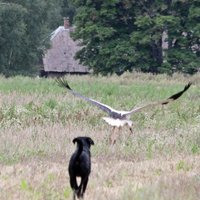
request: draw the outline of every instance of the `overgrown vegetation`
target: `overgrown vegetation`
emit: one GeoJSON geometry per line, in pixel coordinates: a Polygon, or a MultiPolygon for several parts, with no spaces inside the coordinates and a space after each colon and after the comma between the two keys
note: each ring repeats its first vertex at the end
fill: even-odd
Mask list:
{"type": "Polygon", "coordinates": [[[81,0],[35,0],[31,1],[13,0],[0,0],[0,72],[7,76],[24,75],[35,76],[42,67],[42,57],[46,48],[50,47],[49,42],[50,33],[63,23],[63,17],[69,17],[76,27],[73,38],[82,42],[83,47],[76,57],[84,64],[90,67],[94,73],[106,75],[115,73],[119,75],[127,71],[131,71],[135,70],[144,72],[163,73],[171,74],[175,72],[180,72],[193,74],[199,71],[200,41],[199,23],[200,15],[200,4],[198,0],[157,1],[143,0],[138,1],[126,0],[83,1],[81,0]]]}
{"type": "Polygon", "coordinates": [[[71,21],[74,14],[74,10],[67,0],[35,0],[31,1],[13,0],[0,0],[0,45],[1,49],[0,54],[0,73],[9,76],[20,75],[18,74],[24,75],[35,76],[39,71],[42,67],[42,55],[44,54],[44,50],[49,47],[50,37],[51,32],[63,23],[63,17],[70,16],[71,21]]]}
{"type": "Polygon", "coordinates": [[[8,78],[0,77],[0,190],[0,199],[39,199],[71,199],[72,194],[69,185],[67,166],[70,156],[75,147],[72,142],[73,137],[83,135],[90,136],[95,141],[95,145],[92,149],[92,171],[85,199],[121,199],[126,200],[139,199],[179,199],[184,200],[200,198],[200,176],[199,171],[200,161],[200,116],[199,75],[188,77],[176,74],[171,77],[164,75],[154,76],[150,74],[126,73],[120,77],[114,76],[107,78],[103,77],[77,76],[66,76],[72,88],[81,93],[119,109],[129,109],[134,105],[141,105],[156,100],[165,98],[183,88],[186,83],[190,80],[194,81],[194,85],[176,102],[166,106],[149,109],[132,116],[134,123],[134,135],[129,136],[129,131],[126,127],[121,130],[118,142],[113,146],[108,146],[108,137],[112,129],[100,118],[106,115],[93,106],[73,96],[62,88],[58,87],[53,79],[40,79],[20,77],[8,78]]]}
{"type": "Polygon", "coordinates": [[[82,40],[83,47],[77,55],[81,62],[93,69],[95,73],[107,74],[114,73],[121,74],[127,71],[138,70],[138,71],[158,73],[166,73],[170,74],[176,72],[181,72],[193,74],[199,70],[199,42],[200,34],[199,30],[200,8],[200,3],[196,0],[191,1],[185,0],[171,1],[139,0],[141,1],[123,0],[87,1],[77,0],[74,3],[77,9],[77,14],[75,17],[76,30],[73,38],[82,40]]]}

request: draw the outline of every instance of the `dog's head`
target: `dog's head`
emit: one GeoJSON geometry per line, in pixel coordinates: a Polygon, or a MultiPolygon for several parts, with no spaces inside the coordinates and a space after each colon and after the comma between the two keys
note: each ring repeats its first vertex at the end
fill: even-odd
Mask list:
{"type": "Polygon", "coordinates": [[[89,149],[91,145],[94,145],[94,141],[89,137],[76,137],[78,138],[74,138],[73,141],[74,145],[76,143],[79,145],[88,146],[89,149]]]}

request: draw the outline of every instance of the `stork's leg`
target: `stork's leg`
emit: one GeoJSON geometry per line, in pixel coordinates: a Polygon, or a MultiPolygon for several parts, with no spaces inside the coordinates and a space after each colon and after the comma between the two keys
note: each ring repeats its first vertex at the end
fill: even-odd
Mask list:
{"type": "Polygon", "coordinates": [[[119,138],[121,130],[122,127],[120,127],[122,126],[118,127],[115,137],[115,143],[118,138],[119,138]]]}
{"type": "Polygon", "coordinates": [[[130,130],[128,137],[130,138],[133,134],[134,135],[133,129],[132,126],[129,126],[129,130],[130,130]]]}
{"type": "Polygon", "coordinates": [[[116,136],[117,128],[115,125],[112,130],[112,133],[110,135],[109,142],[111,145],[115,144],[116,140],[116,136]]]}
{"type": "Polygon", "coordinates": [[[113,126],[112,131],[109,137],[109,143],[112,144],[114,133],[115,135],[115,130],[116,128],[117,127],[113,126]]]}
{"type": "Polygon", "coordinates": [[[129,127],[130,133],[130,135],[134,134],[133,131],[132,127],[129,127]]]}
{"type": "Polygon", "coordinates": [[[119,137],[119,133],[121,129],[121,127],[113,127],[113,132],[110,137],[110,144],[113,145],[115,144],[118,137],[119,137]]]}

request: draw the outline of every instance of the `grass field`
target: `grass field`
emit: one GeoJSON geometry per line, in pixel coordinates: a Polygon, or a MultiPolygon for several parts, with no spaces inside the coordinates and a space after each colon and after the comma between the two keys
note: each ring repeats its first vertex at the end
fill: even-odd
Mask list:
{"type": "Polygon", "coordinates": [[[200,200],[200,74],[190,77],[177,74],[171,77],[164,75],[154,76],[150,74],[127,73],[120,77],[70,76],[66,77],[72,88],[87,96],[105,103],[117,109],[127,109],[165,98],[182,89],[191,80],[194,84],[180,99],[169,105],[156,107],[152,109],[147,109],[140,113],[134,114],[131,118],[134,122],[134,134],[129,137],[129,130],[125,127],[121,130],[119,139],[113,147],[108,144],[108,139],[112,129],[100,118],[107,115],[95,107],[73,96],[55,83],[54,79],[44,79],[21,77],[8,78],[0,77],[0,200],[57,200],[72,199],[72,192],[69,185],[69,178],[67,170],[69,159],[75,148],[72,141],[75,136],[90,136],[96,144],[91,148],[92,160],[92,170],[87,190],[85,196],[85,200],[200,200]]]}

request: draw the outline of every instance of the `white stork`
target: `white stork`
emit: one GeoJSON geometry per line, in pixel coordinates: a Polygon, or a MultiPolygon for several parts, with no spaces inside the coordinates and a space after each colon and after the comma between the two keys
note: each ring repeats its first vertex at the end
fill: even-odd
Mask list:
{"type": "Polygon", "coordinates": [[[185,86],[183,90],[175,94],[164,100],[159,101],[150,103],[140,107],[132,108],[130,111],[116,110],[107,105],[102,103],[95,100],[82,95],[75,91],[71,89],[71,88],[66,80],[62,78],[55,79],[57,80],[55,81],[61,86],[68,89],[73,95],[83,99],[95,105],[103,111],[108,113],[109,117],[103,117],[104,120],[110,125],[114,127],[113,133],[112,133],[110,137],[110,141],[113,145],[116,141],[117,137],[115,131],[114,131],[116,127],[119,128],[125,126],[123,125],[128,125],[130,129],[131,133],[132,131],[132,126],[133,122],[129,119],[131,114],[138,112],[148,107],[150,107],[158,105],[165,105],[179,98],[182,94],[188,90],[192,83],[190,82],[185,86]]]}

